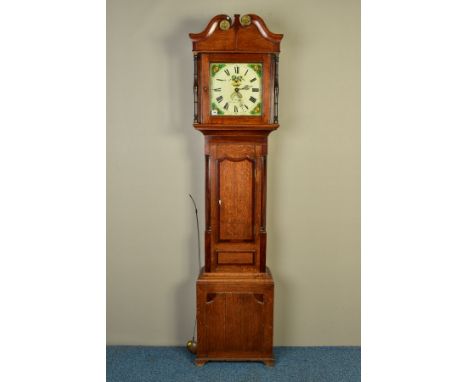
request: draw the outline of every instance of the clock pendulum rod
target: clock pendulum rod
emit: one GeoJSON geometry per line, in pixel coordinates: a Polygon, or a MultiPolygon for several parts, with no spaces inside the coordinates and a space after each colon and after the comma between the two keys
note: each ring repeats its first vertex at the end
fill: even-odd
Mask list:
{"type": "Polygon", "coordinates": [[[198,250],[198,257],[199,271],[200,271],[202,267],[201,264],[201,253],[200,236],[199,223],[198,214],[198,210],[195,202],[194,199],[190,193],[189,196],[191,199],[194,206],[195,214],[197,229],[198,250]]]}
{"type": "MultiPolygon", "coordinates": [[[[191,199],[194,207],[197,229],[198,251],[198,255],[199,273],[201,270],[201,256],[200,235],[199,227],[198,210],[195,201],[191,194],[188,195],[191,199]]],[[[187,350],[192,353],[196,355],[197,345],[197,341],[195,340],[196,326],[196,318],[195,316],[194,323],[192,339],[187,341],[186,346],[187,350]]]]}

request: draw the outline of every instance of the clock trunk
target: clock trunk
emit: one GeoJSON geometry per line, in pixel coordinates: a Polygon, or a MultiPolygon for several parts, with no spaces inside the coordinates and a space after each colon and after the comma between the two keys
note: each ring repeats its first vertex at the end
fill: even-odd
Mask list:
{"type": "Polygon", "coordinates": [[[214,136],[210,135],[205,137],[206,152],[206,202],[206,232],[205,271],[210,272],[265,272],[265,252],[266,232],[265,228],[266,208],[266,167],[267,143],[265,137],[245,137],[239,136],[234,140],[232,136],[214,136]]]}

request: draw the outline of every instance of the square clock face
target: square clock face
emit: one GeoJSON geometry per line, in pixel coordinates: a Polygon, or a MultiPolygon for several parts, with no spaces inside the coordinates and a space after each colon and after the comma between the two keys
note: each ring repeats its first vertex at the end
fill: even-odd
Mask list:
{"type": "Polygon", "coordinates": [[[263,68],[261,63],[210,63],[210,114],[214,116],[218,115],[229,116],[262,116],[262,80],[263,68]]]}

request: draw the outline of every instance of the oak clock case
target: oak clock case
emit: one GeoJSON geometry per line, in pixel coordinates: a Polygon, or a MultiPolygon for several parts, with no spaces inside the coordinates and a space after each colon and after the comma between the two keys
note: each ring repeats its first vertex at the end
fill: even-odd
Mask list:
{"type": "Polygon", "coordinates": [[[197,283],[197,355],[195,363],[200,366],[209,361],[261,361],[268,365],[273,365],[273,314],[274,282],[270,271],[266,265],[266,190],[268,135],[278,127],[278,56],[282,35],[271,32],[259,16],[251,14],[243,16],[235,15],[232,20],[228,15],[218,15],[212,18],[202,32],[190,34],[194,55],[194,127],[205,136],[205,178],[205,267],[201,270],[197,283]]]}

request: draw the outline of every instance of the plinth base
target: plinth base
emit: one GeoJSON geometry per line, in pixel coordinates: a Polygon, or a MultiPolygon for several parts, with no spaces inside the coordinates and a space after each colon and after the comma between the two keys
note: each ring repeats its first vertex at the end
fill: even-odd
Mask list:
{"type": "Polygon", "coordinates": [[[201,366],[208,361],[258,361],[272,367],[274,363],[273,352],[273,312],[274,282],[268,268],[266,273],[206,273],[202,271],[197,281],[197,357],[195,361],[196,365],[201,366]]]}
{"type": "Polygon", "coordinates": [[[273,367],[276,361],[272,358],[266,358],[268,359],[262,358],[250,358],[246,359],[238,358],[224,358],[226,359],[220,358],[196,358],[194,362],[196,366],[200,367],[204,366],[206,362],[211,361],[234,361],[238,362],[243,361],[251,362],[254,361],[263,362],[265,366],[273,367]]]}

